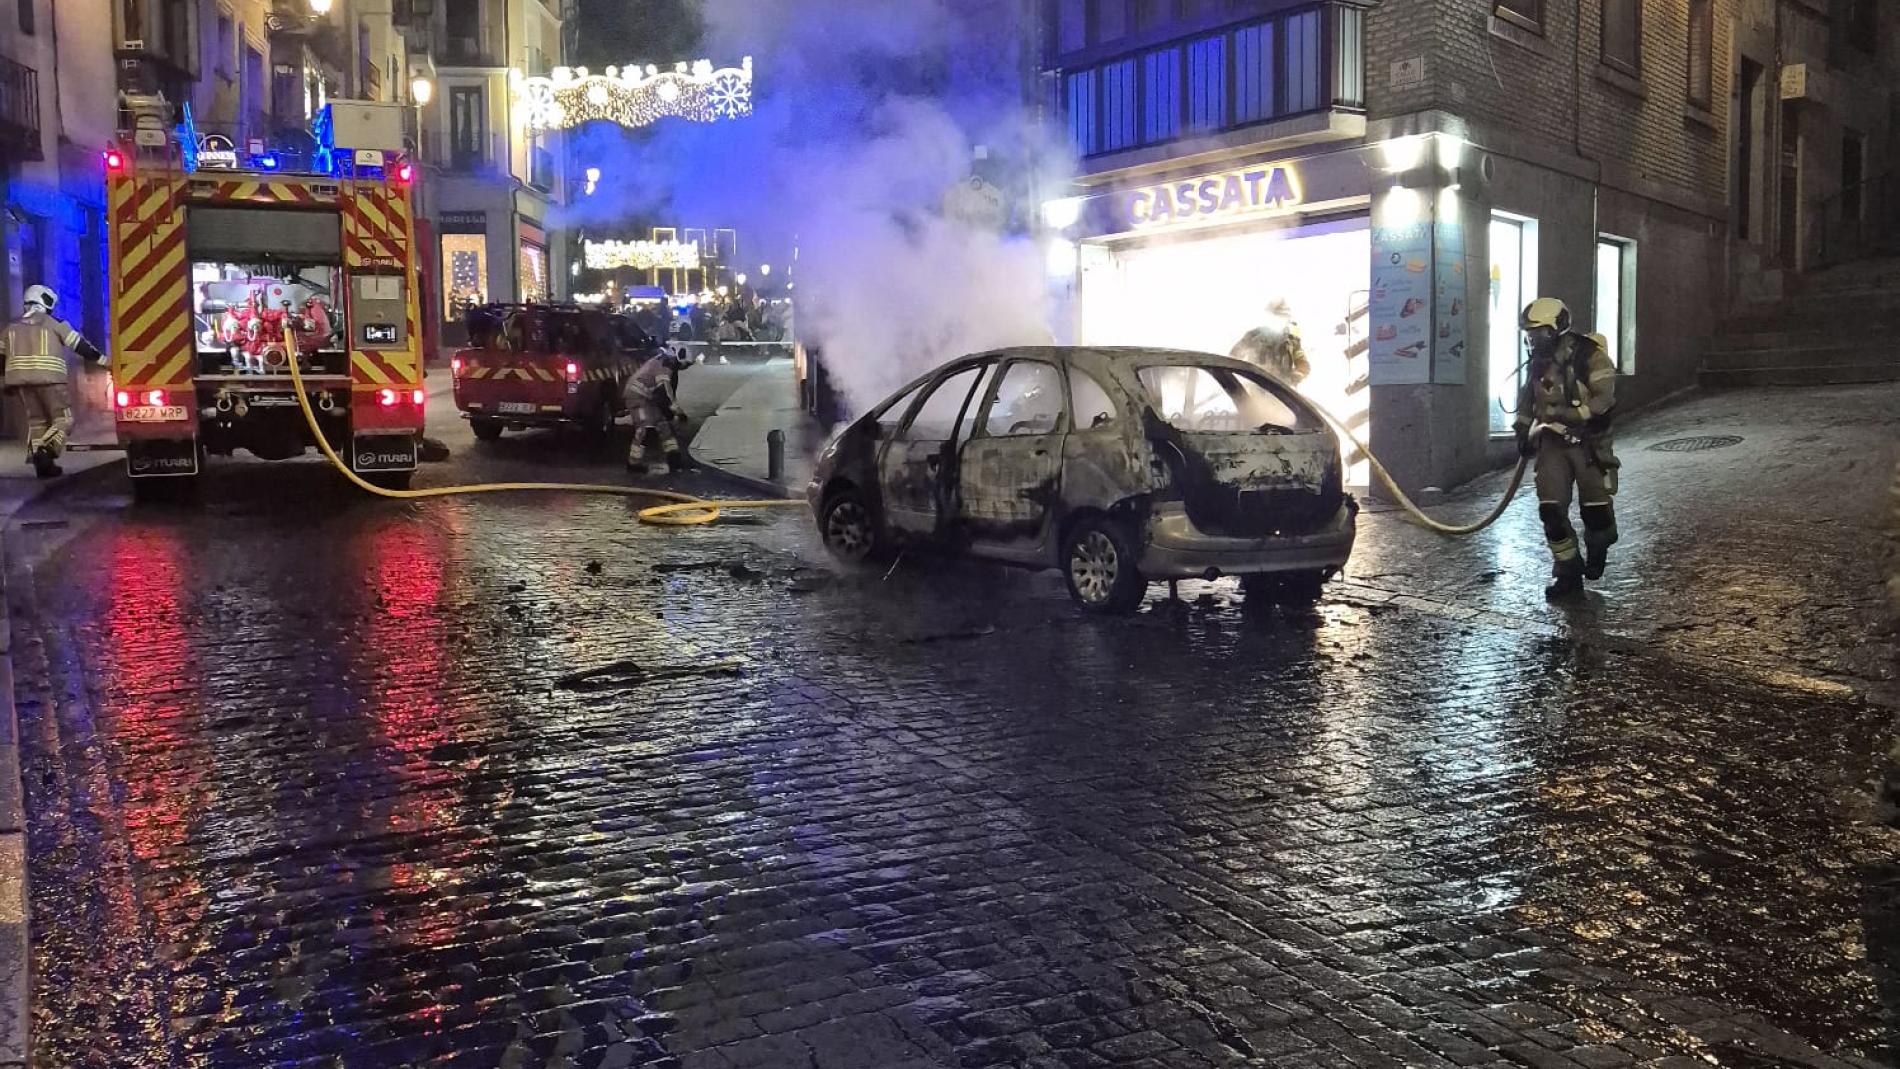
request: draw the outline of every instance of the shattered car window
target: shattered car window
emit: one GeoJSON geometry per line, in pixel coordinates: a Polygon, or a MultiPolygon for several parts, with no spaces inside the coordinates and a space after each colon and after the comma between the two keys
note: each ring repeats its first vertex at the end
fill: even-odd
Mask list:
{"type": "Polygon", "coordinates": [[[1117,417],[1117,410],[1107,390],[1090,374],[1073,368],[1069,372],[1069,382],[1074,412],[1074,429],[1091,429],[1112,423],[1117,417]]]}
{"type": "Polygon", "coordinates": [[[971,367],[958,372],[943,380],[922,403],[912,421],[907,434],[908,439],[915,441],[948,441],[979,374],[979,368],[971,367]]]}
{"type": "Polygon", "coordinates": [[[1158,416],[1178,430],[1189,433],[1280,431],[1295,431],[1303,428],[1301,415],[1262,381],[1225,368],[1174,365],[1145,367],[1137,375],[1149,394],[1158,416]]]}
{"type": "Polygon", "coordinates": [[[893,434],[902,423],[914,400],[925,389],[925,384],[910,390],[897,399],[887,404],[877,418],[877,422],[881,430],[887,435],[893,434]]]}
{"type": "Polygon", "coordinates": [[[1050,435],[1061,429],[1064,401],[1059,373],[1053,365],[1039,362],[1019,361],[1010,364],[1002,379],[985,426],[986,434],[993,437],[1050,435]]]}
{"type": "Polygon", "coordinates": [[[957,441],[967,441],[972,435],[984,400],[989,394],[991,384],[997,372],[997,364],[991,363],[984,367],[980,378],[959,423],[957,441]]]}

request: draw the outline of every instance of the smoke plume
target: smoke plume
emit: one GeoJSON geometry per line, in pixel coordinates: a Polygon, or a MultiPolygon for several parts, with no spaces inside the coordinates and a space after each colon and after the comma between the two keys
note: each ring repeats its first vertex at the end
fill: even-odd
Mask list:
{"type": "Polygon", "coordinates": [[[1048,289],[1041,255],[1032,240],[946,210],[946,197],[979,170],[1014,195],[1029,191],[1028,168],[1050,157],[1023,85],[1022,0],[705,0],[706,55],[720,66],[755,57],[755,114],[747,120],[705,126],[667,122],[638,137],[599,127],[581,132],[578,159],[603,168],[601,192],[577,204],[567,220],[587,227],[639,215],[685,226],[738,228],[743,263],[780,262],[796,247],[796,312],[800,339],[819,348],[853,411],[862,411],[892,389],[946,359],[998,346],[1050,342],[1048,289]]]}

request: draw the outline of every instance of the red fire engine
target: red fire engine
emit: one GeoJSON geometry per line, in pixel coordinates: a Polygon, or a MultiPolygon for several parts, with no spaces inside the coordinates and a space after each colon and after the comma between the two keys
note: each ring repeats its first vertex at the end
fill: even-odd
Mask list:
{"type": "Polygon", "coordinates": [[[192,134],[173,135],[160,102],[134,100],[135,130],[105,158],[111,245],[113,412],[136,495],[146,497],[193,484],[206,454],[229,455],[240,449],[271,460],[302,456],[313,444],[288,372],[292,347],[329,444],[366,478],[383,485],[406,486],[416,465],[426,403],[418,309],[411,165],[400,155],[400,116],[391,146],[360,143],[388,139],[385,106],[334,102],[318,129],[339,141],[302,160],[262,152],[245,161],[198,161],[182,147],[192,134]]]}

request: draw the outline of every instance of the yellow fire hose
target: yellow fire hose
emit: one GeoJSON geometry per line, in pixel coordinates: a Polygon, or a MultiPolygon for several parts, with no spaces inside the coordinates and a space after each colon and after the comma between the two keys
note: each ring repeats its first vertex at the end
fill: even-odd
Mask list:
{"type": "Polygon", "coordinates": [[[1520,489],[1529,464],[1529,458],[1520,457],[1505,493],[1493,510],[1478,522],[1462,525],[1451,525],[1436,520],[1429,516],[1404,493],[1388,470],[1363,442],[1340,420],[1329,411],[1315,404],[1314,408],[1366,457],[1374,474],[1413,521],[1429,530],[1448,536],[1462,536],[1474,534],[1494,524],[1504,513],[1520,489]]]}
{"type": "Polygon", "coordinates": [[[485,493],[532,491],[554,491],[655,499],[670,503],[642,509],[637,515],[640,522],[654,526],[687,527],[709,524],[719,520],[723,510],[804,506],[804,502],[792,499],[756,500],[711,500],[673,492],[611,484],[553,483],[499,483],[406,490],[379,487],[360,476],[338,456],[323,433],[304,387],[294,336],[286,329],[287,359],[301,411],[317,445],[329,462],[352,483],[371,494],[390,499],[413,500],[485,493]]]}
{"type": "MultiPolygon", "coordinates": [[[[753,500],[712,500],[666,491],[609,484],[555,483],[497,483],[410,490],[399,490],[376,486],[351,469],[333,450],[322,431],[303,384],[294,336],[286,325],[285,338],[288,363],[301,410],[318,447],[335,468],[357,487],[377,496],[401,501],[484,493],[550,491],[649,498],[670,503],[640,510],[638,520],[654,526],[691,527],[717,522],[723,510],[804,506],[804,502],[793,499],[753,500]]],[[[1404,493],[1386,467],[1344,423],[1328,411],[1315,405],[1324,417],[1367,458],[1374,473],[1412,520],[1425,528],[1449,536],[1472,535],[1490,526],[1502,516],[1520,489],[1529,462],[1525,457],[1519,460],[1506,493],[1495,508],[1481,520],[1467,525],[1451,525],[1432,519],[1404,493]]]]}

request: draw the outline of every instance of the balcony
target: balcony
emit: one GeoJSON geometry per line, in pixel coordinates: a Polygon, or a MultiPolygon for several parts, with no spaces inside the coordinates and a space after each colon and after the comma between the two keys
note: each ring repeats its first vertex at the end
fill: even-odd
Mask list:
{"type": "Polygon", "coordinates": [[[1331,115],[1350,112],[1359,127],[1364,104],[1363,10],[1330,2],[1288,11],[1130,52],[1059,72],[1059,109],[1065,119],[1073,149],[1089,171],[1097,172],[1170,158],[1173,149],[1188,142],[1235,145],[1294,138],[1315,139],[1332,135],[1331,115]]]}
{"type": "Polygon", "coordinates": [[[40,121],[40,106],[36,70],[0,57],[0,149],[21,159],[36,161],[44,159],[40,121]]]}

